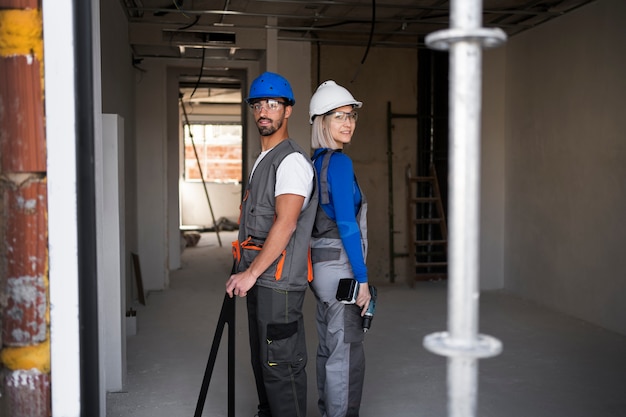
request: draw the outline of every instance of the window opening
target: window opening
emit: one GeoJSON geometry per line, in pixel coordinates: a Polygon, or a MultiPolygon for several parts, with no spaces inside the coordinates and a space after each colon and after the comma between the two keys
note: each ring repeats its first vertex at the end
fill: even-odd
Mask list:
{"type": "Polygon", "coordinates": [[[200,173],[192,145],[195,144],[202,173],[206,182],[232,183],[241,182],[242,176],[242,124],[228,123],[193,123],[184,126],[185,156],[185,181],[201,181],[200,173]],[[193,135],[193,144],[190,136],[193,135]]]}

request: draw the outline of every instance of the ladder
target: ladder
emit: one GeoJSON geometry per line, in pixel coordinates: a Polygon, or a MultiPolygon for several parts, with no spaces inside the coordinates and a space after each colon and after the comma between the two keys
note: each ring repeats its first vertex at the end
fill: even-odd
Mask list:
{"type": "Polygon", "coordinates": [[[414,271],[413,277],[409,277],[409,283],[412,288],[416,281],[447,279],[447,239],[448,235],[446,221],[437,175],[434,164],[430,164],[428,176],[411,176],[411,167],[407,165],[406,176],[407,210],[407,225],[409,230],[408,237],[409,242],[408,247],[411,266],[410,271],[414,271]]]}

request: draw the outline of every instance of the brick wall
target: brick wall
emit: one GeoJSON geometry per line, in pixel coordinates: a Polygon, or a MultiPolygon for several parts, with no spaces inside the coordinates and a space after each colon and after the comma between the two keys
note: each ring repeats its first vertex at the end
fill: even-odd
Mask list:
{"type": "MultiPolygon", "coordinates": [[[[205,180],[210,181],[236,181],[240,182],[242,178],[242,149],[240,144],[228,145],[214,145],[196,144],[196,148],[201,164],[205,180]]],[[[200,180],[200,174],[197,161],[191,144],[185,145],[185,179],[190,180],[200,180]]]]}

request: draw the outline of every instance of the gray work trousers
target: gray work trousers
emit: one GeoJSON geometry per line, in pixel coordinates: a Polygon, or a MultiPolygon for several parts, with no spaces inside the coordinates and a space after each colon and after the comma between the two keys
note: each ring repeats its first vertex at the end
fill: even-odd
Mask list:
{"type": "Polygon", "coordinates": [[[255,285],[247,294],[248,319],[252,366],[259,398],[259,416],[284,417],[306,417],[307,376],[305,369],[307,358],[304,324],[302,310],[306,291],[285,291],[255,285]]]}
{"type": "Polygon", "coordinates": [[[349,305],[341,303],[335,300],[324,302],[318,300],[316,318],[319,341],[316,360],[317,380],[319,396],[318,406],[323,417],[358,417],[361,401],[365,370],[364,342],[364,334],[362,326],[361,308],[353,304],[349,305]]]}

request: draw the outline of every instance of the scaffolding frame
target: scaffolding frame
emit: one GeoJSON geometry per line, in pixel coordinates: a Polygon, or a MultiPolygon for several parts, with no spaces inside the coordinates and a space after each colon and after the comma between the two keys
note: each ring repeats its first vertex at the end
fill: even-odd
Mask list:
{"type": "Polygon", "coordinates": [[[448,331],[433,333],[425,337],[423,343],[428,350],[447,357],[448,417],[474,417],[476,412],[478,384],[477,359],[495,356],[501,352],[502,344],[498,339],[478,333],[478,320],[479,220],[480,178],[480,135],[482,72],[482,49],[499,46],[506,41],[506,34],[499,28],[492,29],[482,28],[482,0],[452,0],[450,12],[450,28],[429,34],[426,38],[426,45],[432,49],[449,50],[450,69],[449,110],[450,114],[449,131],[449,158],[450,162],[449,179],[449,244],[448,331]]]}

